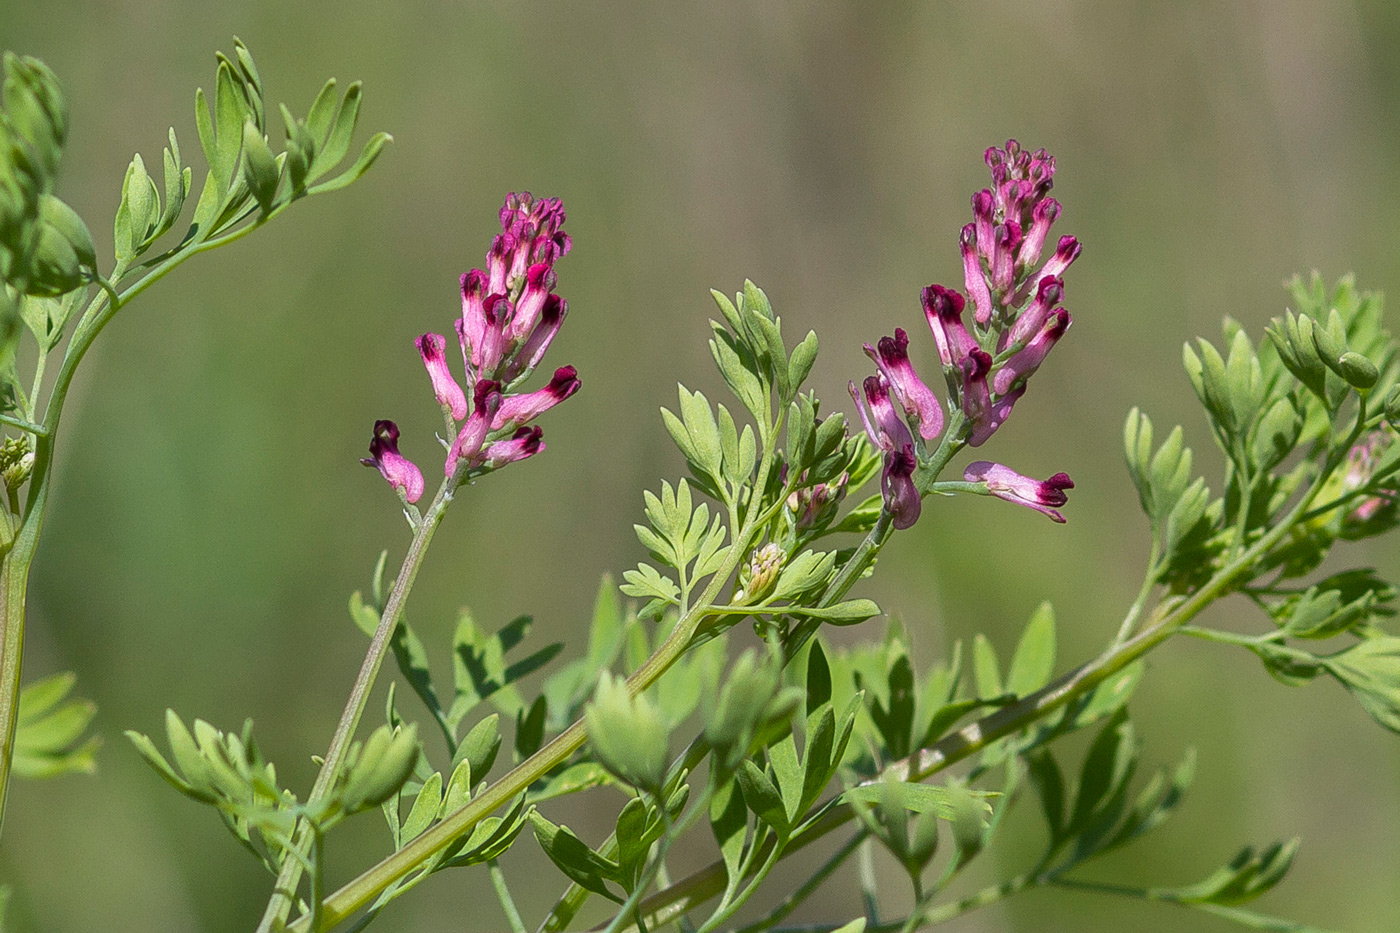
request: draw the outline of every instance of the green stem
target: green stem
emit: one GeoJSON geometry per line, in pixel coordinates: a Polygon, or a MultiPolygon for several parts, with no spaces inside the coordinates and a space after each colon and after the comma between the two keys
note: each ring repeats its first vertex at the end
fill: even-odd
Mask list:
{"type": "Polygon", "coordinates": [[[826,881],[867,838],[864,831],[855,834],[843,845],[805,881],[776,907],[761,919],[740,929],[737,933],[761,933],[785,919],[826,881]]]}
{"type": "Polygon", "coordinates": [[[0,826],[3,826],[5,791],[9,781],[16,734],[24,628],[26,583],[32,553],[23,553],[16,547],[0,563],[0,632],[0,709],[0,826]]]}
{"type": "MultiPolygon", "coordinates": [[[[306,804],[310,806],[324,799],[334,786],[366,705],[372,687],[389,648],[409,593],[437,528],[453,495],[456,477],[449,477],[443,482],[419,524],[384,607],[383,612],[349,696],[306,804]]],[[[277,925],[285,921],[293,905],[302,870],[300,859],[286,858],[259,928],[264,933],[277,929],[277,925]]],[[[312,825],[304,821],[294,843],[296,851],[304,853],[311,840],[312,825]]]]}
{"type": "Polygon", "coordinates": [[[515,933],[527,933],[524,923],[508,887],[504,874],[501,870],[497,859],[489,859],[487,863],[490,876],[493,886],[511,929],[515,933]]]}

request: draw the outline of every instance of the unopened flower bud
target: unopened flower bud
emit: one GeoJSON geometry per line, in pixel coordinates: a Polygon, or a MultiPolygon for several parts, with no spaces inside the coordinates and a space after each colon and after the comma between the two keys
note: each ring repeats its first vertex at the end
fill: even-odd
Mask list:
{"type": "Polygon", "coordinates": [[[740,571],[739,578],[740,588],[735,594],[734,600],[738,604],[749,604],[758,602],[772,591],[787,556],[785,552],[777,543],[770,543],[752,553],[749,561],[740,571]]]}
{"type": "Polygon", "coordinates": [[[34,458],[32,447],[27,437],[17,437],[15,438],[6,438],[0,446],[0,476],[9,490],[15,490],[25,482],[32,473],[34,458]]]}

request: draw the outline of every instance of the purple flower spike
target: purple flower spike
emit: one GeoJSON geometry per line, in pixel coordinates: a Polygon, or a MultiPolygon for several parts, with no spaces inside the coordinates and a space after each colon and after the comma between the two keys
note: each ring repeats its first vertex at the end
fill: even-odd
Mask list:
{"type": "Polygon", "coordinates": [[[493,469],[506,464],[526,459],[545,449],[545,445],[542,440],[542,429],[536,426],[519,428],[511,438],[495,442],[487,446],[483,455],[484,462],[487,467],[493,469]]]}
{"type": "Polygon", "coordinates": [[[999,498],[1040,511],[1057,523],[1065,523],[1065,518],[1056,508],[1067,504],[1066,490],[1074,488],[1074,483],[1066,473],[1060,472],[1041,482],[1020,474],[1006,466],[988,461],[978,461],[969,464],[965,471],[964,480],[970,483],[984,483],[989,493],[999,498]]]}
{"type": "Polygon", "coordinates": [[[990,320],[993,309],[992,297],[980,262],[975,224],[968,224],[963,227],[960,238],[960,244],[964,266],[965,288],[974,306],[974,318],[979,325],[985,326],[990,320]]]}
{"type": "Polygon", "coordinates": [[[912,445],[906,445],[899,449],[888,451],[885,456],[881,484],[884,507],[891,515],[894,528],[901,530],[911,527],[919,518],[921,511],[921,498],[912,477],[918,463],[912,445]]]}
{"type": "Polygon", "coordinates": [[[866,343],[865,351],[875,362],[907,415],[914,420],[920,436],[926,441],[936,438],[943,430],[943,410],[937,397],[916,373],[908,357],[908,335],[902,328],[896,328],[894,338],[884,337],[880,339],[877,349],[866,343]]]}
{"type": "Polygon", "coordinates": [[[922,291],[921,298],[926,317],[938,347],[940,358],[944,367],[960,366],[963,359],[978,346],[963,324],[961,317],[964,306],[963,296],[956,291],[935,284],[927,287],[922,291]]]}
{"type": "Polygon", "coordinates": [[[1070,326],[1072,320],[1066,309],[1060,308],[1053,313],[1045,325],[1022,350],[1014,354],[993,376],[992,389],[997,395],[1005,395],[1015,384],[1022,384],[1036,371],[1055,344],[1070,326]]]}
{"type": "Polygon", "coordinates": [[[454,420],[461,420],[467,416],[468,406],[464,393],[449,371],[445,355],[446,341],[442,335],[428,333],[417,338],[415,342],[429,375],[437,401],[449,409],[454,420]]]}
{"type": "Polygon", "coordinates": [[[369,449],[371,456],[360,461],[367,466],[377,468],[386,481],[393,487],[401,491],[408,503],[416,503],[424,493],[424,478],[421,472],[414,464],[399,453],[397,443],[400,432],[395,423],[389,420],[377,420],[374,427],[374,434],[369,449]]]}
{"type": "Polygon", "coordinates": [[[520,426],[527,423],[574,394],[581,384],[574,366],[565,366],[556,370],[552,379],[546,386],[534,392],[505,398],[491,422],[491,430],[499,430],[510,425],[520,426]]]}
{"type": "Polygon", "coordinates": [[[473,411],[462,427],[450,448],[445,464],[445,475],[450,476],[454,475],[462,459],[472,460],[477,458],[494,419],[502,403],[502,397],[499,383],[488,379],[480,379],[475,386],[473,411]]]}

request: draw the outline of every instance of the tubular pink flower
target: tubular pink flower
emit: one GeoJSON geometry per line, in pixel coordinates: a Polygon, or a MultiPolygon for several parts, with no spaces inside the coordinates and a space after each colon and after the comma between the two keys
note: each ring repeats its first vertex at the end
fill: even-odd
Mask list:
{"type": "Polygon", "coordinates": [[[998,395],[1005,395],[1014,386],[1025,381],[1036,371],[1055,344],[1070,326],[1072,320],[1065,308],[1055,310],[1045,325],[1022,350],[1016,353],[999,368],[992,378],[992,390],[998,395]]]}
{"type": "Polygon", "coordinates": [[[1075,237],[1067,235],[1060,238],[1056,251],[1052,256],[1043,266],[1035,278],[1037,290],[1042,281],[1051,276],[1062,278],[1064,273],[1078,257],[1082,249],[1081,245],[1075,237]]]}
{"type": "MultiPolygon", "coordinates": [[[[991,415],[991,399],[987,379],[992,363],[992,356],[979,348],[975,348],[963,358],[960,365],[962,373],[962,385],[961,400],[965,416],[974,436],[986,426],[991,415]]],[[[979,447],[979,442],[974,440],[971,445],[979,447]]]]}
{"type": "Polygon", "coordinates": [[[553,339],[561,327],[568,308],[567,302],[556,295],[551,294],[546,297],[538,322],[523,343],[513,355],[505,374],[507,380],[512,381],[522,375],[533,371],[539,364],[553,339]]]}
{"type": "Polygon", "coordinates": [[[480,352],[487,326],[485,307],[487,276],[484,272],[475,269],[461,276],[462,314],[459,319],[458,334],[463,346],[464,360],[469,360],[480,352]]]}
{"type": "Polygon", "coordinates": [[[1020,474],[1005,465],[987,461],[977,461],[968,465],[963,478],[970,483],[984,483],[990,495],[1037,510],[1060,524],[1066,520],[1056,507],[1065,505],[1067,501],[1066,490],[1074,488],[1074,483],[1066,473],[1059,472],[1042,482],[1020,474]]]}
{"type": "Polygon", "coordinates": [[[519,428],[511,438],[494,442],[486,447],[482,457],[486,468],[493,469],[514,462],[526,459],[545,449],[545,445],[542,440],[542,429],[537,426],[519,428]]]}
{"type": "Polygon", "coordinates": [[[896,328],[894,338],[882,337],[878,343],[878,350],[867,343],[864,349],[880,370],[908,417],[912,418],[920,436],[925,440],[932,440],[940,434],[943,428],[943,410],[938,398],[916,373],[908,357],[908,335],[902,328],[896,328]]]}
{"type": "Polygon", "coordinates": [[[502,402],[491,423],[491,431],[500,430],[509,426],[522,426],[574,394],[581,386],[574,366],[565,366],[556,370],[553,377],[546,386],[532,393],[507,397],[502,402]]]}
{"type": "Polygon", "coordinates": [[[454,420],[460,420],[468,415],[468,406],[464,393],[449,371],[445,355],[446,341],[442,335],[429,333],[416,338],[415,342],[429,375],[435,395],[440,404],[449,409],[454,420]]]}
{"type": "Polygon", "coordinates": [[[1050,316],[1051,310],[1061,299],[1063,294],[1063,280],[1055,275],[1039,279],[1035,301],[1020,314],[1005,335],[999,350],[1017,344],[1024,345],[1043,329],[1050,316]]]}
{"type": "Polygon", "coordinates": [[[508,293],[510,272],[514,259],[516,248],[516,238],[508,232],[496,236],[487,255],[488,293],[503,295],[508,293]]]}
{"type": "Polygon", "coordinates": [[[912,477],[917,464],[917,459],[912,445],[906,444],[897,450],[886,451],[881,481],[882,497],[885,509],[891,514],[893,527],[902,530],[911,527],[919,518],[921,511],[921,498],[912,477]]]}
{"type": "Polygon", "coordinates": [[[974,318],[977,323],[984,326],[990,321],[993,309],[993,303],[991,293],[981,266],[978,250],[976,224],[967,224],[962,229],[960,237],[960,245],[964,266],[965,288],[974,308],[974,318]]]}
{"type": "Polygon", "coordinates": [[[866,377],[863,384],[865,403],[864,405],[853,381],[848,385],[868,437],[878,447],[887,452],[901,449],[906,445],[913,447],[913,437],[904,421],[895,411],[889,397],[889,385],[882,374],[866,377]]]}
{"type": "Polygon", "coordinates": [[[1014,281],[1016,257],[1023,239],[1020,225],[1009,219],[1006,223],[997,226],[994,231],[993,250],[990,271],[992,287],[1000,292],[1008,290],[1014,281]]]}
{"type": "Polygon", "coordinates": [[[473,409],[450,448],[445,463],[445,475],[450,476],[454,475],[461,460],[473,460],[477,458],[494,419],[502,403],[499,383],[488,379],[481,379],[476,383],[473,409]]]}
{"type": "Polygon", "coordinates": [[[513,305],[504,295],[492,294],[485,299],[483,306],[484,325],[479,343],[472,345],[472,363],[479,376],[492,376],[502,361],[508,348],[507,330],[514,313],[513,305]]]}
{"type": "Polygon", "coordinates": [[[377,468],[386,481],[394,488],[401,491],[407,503],[416,503],[424,493],[424,478],[421,472],[414,464],[399,453],[397,443],[400,432],[395,423],[389,420],[377,420],[374,426],[374,434],[369,447],[371,457],[360,460],[364,465],[377,468]]]}
{"type": "Polygon", "coordinates": [[[975,241],[982,259],[990,263],[995,239],[994,229],[995,225],[995,199],[991,190],[985,189],[974,194],[972,198],[972,207],[974,219],[975,241]]]}
{"type": "Polygon", "coordinates": [[[1047,236],[1051,227],[1061,212],[1061,205],[1054,198],[1046,198],[1037,203],[1032,210],[1032,221],[1018,256],[1018,266],[1022,271],[1035,265],[1039,260],[1047,236]]]}
{"type": "Polygon", "coordinates": [[[963,359],[978,345],[968,332],[962,322],[961,316],[964,306],[963,296],[956,291],[934,284],[922,290],[921,299],[927,320],[938,347],[940,358],[945,368],[960,366],[963,359]]]}
{"type": "Polygon", "coordinates": [[[1009,417],[1015,404],[1025,392],[1025,385],[1022,384],[992,403],[984,420],[975,426],[969,436],[969,446],[979,447],[989,439],[1009,417]]]}
{"type": "Polygon", "coordinates": [[[525,274],[525,285],[517,306],[515,315],[511,322],[508,336],[512,339],[524,338],[535,326],[541,315],[545,303],[556,284],[556,277],[550,264],[540,262],[530,266],[525,274]]]}

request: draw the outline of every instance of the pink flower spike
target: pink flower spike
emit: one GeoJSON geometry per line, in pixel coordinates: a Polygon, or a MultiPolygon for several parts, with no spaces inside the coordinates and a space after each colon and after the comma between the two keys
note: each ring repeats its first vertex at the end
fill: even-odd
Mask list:
{"type": "Polygon", "coordinates": [[[491,424],[491,430],[495,431],[513,425],[518,427],[527,423],[574,394],[581,384],[574,366],[565,366],[556,370],[553,377],[546,386],[532,393],[507,397],[502,402],[491,424]]]}
{"type": "Polygon", "coordinates": [[[885,456],[881,482],[883,500],[885,508],[891,515],[894,528],[901,530],[911,527],[919,518],[921,511],[921,499],[912,477],[918,462],[912,445],[905,445],[899,449],[888,451],[885,456]]]}
{"type": "Polygon", "coordinates": [[[454,475],[462,459],[472,460],[477,458],[492,423],[502,403],[499,383],[488,379],[482,379],[477,382],[474,393],[473,411],[462,427],[450,448],[445,463],[445,474],[450,477],[454,475]]]}
{"type": "Polygon", "coordinates": [[[908,357],[908,335],[902,328],[896,328],[894,338],[881,337],[877,349],[865,344],[866,353],[874,360],[907,415],[915,421],[920,436],[926,441],[936,438],[943,430],[943,410],[938,398],[916,373],[908,357]]]}
{"type": "Polygon", "coordinates": [[[394,422],[389,420],[377,420],[374,427],[374,434],[369,449],[371,456],[360,460],[364,465],[377,468],[386,481],[394,488],[400,490],[407,502],[416,503],[424,493],[424,478],[421,472],[414,464],[399,453],[397,445],[399,430],[394,422]]]}
{"type": "Polygon", "coordinates": [[[546,300],[556,284],[556,277],[550,265],[543,263],[536,263],[528,268],[525,277],[525,285],[516,309],[516,313],[510,325],[509,336],[513,339],[523,338],[533,329],[541,314],[546,300]]]}
{"type": "Polygon", "coordinates": [[[449,409],[454,420],[461,420],[467,416],[468,408],[464,393],[449,371],[445,355],[446,341],[442,335],[428,333],[417,338],[415,342],[429,375],[435,395],[440,404],[449,409]]]}
{"type": "Polygon", "coordinates": [[[545,449],[545,445],[542,440],[542,428],[535,427],[520,427],[511,438],[495,442],[486,447],[483,456],[484,464],[489,470],[514,462],[528,458],[545,449]]]}
{"type": "Polygon", "coordinates": [[[922,290],[921,298],[926,317],[938,347],[940,358],[944,367],[960,366],[963,359],[978,345],[968,332],[962,322],[961,316],[964,306],[963,296],[955,291],[934,283],[922,290]]]}
{"type": "Polygon", "coordinates": [[[1039,333],[1034,336],[1024,349],[1014,354],[992,377],[992,390],[999,395],[1006,395],[1015,384],[1023,384],[1036,371],[1055,344],[1066,331],[1073,321],[1066,309],[1060,308],[1054,312],[1039,333]]]}
{"type": "Polygon", "coordinates": [[[974,318],[978,324],[985,326],[991,318],[993,306],[991,293],[981,266],[978,250],[975,224],[968,224],[963,227],[960,238],[960,244],[964,266],[965,288],[974,306],[974,318]]]}
{"type": "Polygon", "coordinates": [[[1032,222],[1018,255],[1018,268],[1022,270],[1032,267],[1038,262],[1047,236],[1051,227],[1061,212],[1061,205],[1054,198],[1046,198],[1036,204],[1032,212],[1032,222]]]}
{"type": "Polygon", "coordinates": [[[964,480],[970,483],[984,483],[989,493],[999,498],[1040,511],[1057,523],[1064,523],[1066,518],[1055,508],[1065,505],[1067,501],[1066,490],[1074,488],[1074,483],[1066,473],[1060,472],[1043,481],[1039,481],[1021,474],[1003,465],[986,461],[979,461],[969,464],[965,471],[964,480]]]}
{"type": "Polygon", "coordinates": [[[485,273],[480,270],[473,270],[461,276],[462,308],[461,325],[458,330],[459,338],[463,343],[464,360],[478,355],[483,342],[487,326],[485,308],[487,278],[485,273]]]}

